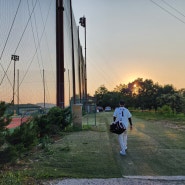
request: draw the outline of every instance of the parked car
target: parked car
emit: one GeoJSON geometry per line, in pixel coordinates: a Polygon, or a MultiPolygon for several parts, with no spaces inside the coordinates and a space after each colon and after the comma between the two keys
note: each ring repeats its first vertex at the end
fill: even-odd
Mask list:
{"type": "Polygon", "coordinates": [[[99,106],[96,107],[97,112],[103,112],[103,107],[99,106]]]}
{"type": "Polygon", "coordinates": [[[110,106],[106,106],[105,108],[105,112],[107,112],[112,110],[110,106]]]}

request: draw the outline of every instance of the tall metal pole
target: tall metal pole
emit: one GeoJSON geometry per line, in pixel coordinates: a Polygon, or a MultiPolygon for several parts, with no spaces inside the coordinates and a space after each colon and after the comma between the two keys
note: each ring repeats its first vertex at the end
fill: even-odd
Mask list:
{"type": "Polygon", "coordinates": [[[75,67],[74,52],[74,46],[73,31],[73,21],[72,17],[73,19],[72,15],[73,17],[72,10],[72,5],[71,0],[70,1],[70,10],[71,24],[71,33],[72,47],[72,70],[73,84],[73,104],[76,104],[76,89],[75,74],[75,67]]]}
{"type": "Polygon", "coordinates": [[[87,103],[87,67],[86,54],[86,17],[85,20],[85,99],[87,103]]]}
{"type": "Polygon", "coordinates": [[[80,53],[81,55],[81,50],[80,46],[81,48],[80,44],[79,31],[79,26],[78,29],[78,62],[79,60],[78,65],[78,71],[79,77],[78,75],[79,83],[79,94],[80,98],[79,96],[80,102],[81,104],[82,94],[82,89],[81,91],[82,86],[82,82],[81,73],[82,75],[81,66],[80,56],[81,58],[80,53]]]}
{"type": "Polygon", "coordinates": [[[64,29],[63,22],[64,24],[63,17],[63,10],[64,12],[63,4],[63,0],[56,0],[56,62],[57,80],[56,84],[57,88],[56,92],[57,100],[57,106],[63,108],[64,108],[65,104],[64,103],[64,29]]]}
{"type": "Polygon", "coordinates": [[[14,71],[13,84],[13,94],[12,103],[14,106],[14,102],[15,88],[15,69],[16,61],[19,61],[19,56],[16,55],[12,55],[11,57],[11,61],[12,59],[14,62],[14,71]]]}
{"type": "Polygon", "coordinates": [[[44,94],[44,113],[45,111],[45,79],[44,68],[43,71],[43,82],[44,94]]]}
{"type": "Polygon", "coordinates": [[[13,98],[12,102],[14,105],[14,101],[15,89],[15,68],[16,60],[14,60],[14,69],[13,82],[13,98]]]}
{"type": "Polygon", "coordinates": [[[83,28],[84,26],[85,35],[84,33],[85,37],[85,73],[84,71],[85,75],[85,86],[84,84],[85,88],[85,103],[87,100],[87,69],[86,62],[87,64],[86,57],[86,20],[85,16],[84,16],[80,18],[79,23],[80,23],[83,28]]]}
{"type": "Polygon", "coordinates": [[[69,90],[68,88],[69,92],[69,96],[68,94],[69,98],[69,103],[70,101],[70,96],[71,98],[70,91],[71,91],[70,88],[70,81],[69,68],[68,71],[68,78],[69,90]]]}
{"type": "Polygon", "coordinates": [[[17,114],[19,114],[19,68],[17,71],[17,114]]]}

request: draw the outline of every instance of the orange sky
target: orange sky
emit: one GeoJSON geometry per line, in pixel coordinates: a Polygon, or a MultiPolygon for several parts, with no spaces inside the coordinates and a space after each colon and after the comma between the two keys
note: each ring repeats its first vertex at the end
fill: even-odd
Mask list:
{"type": "MultiPolygon", "coordinates": [[[[87,87],[88,91],[92,96],[100,85],[105,85],[110,91],[120,84],[127,84],[138,78],[148,79],[152,79],[154,83],[158,82],[160,85],[171,84],[178,89],[185,87],[184,81],[185,77],[184,68],[185,70],[185,54],[184,50],[185,46],[185,0],[93,0],[72,0],[73,9],[77,25],[80,17],[86,16],[87,24],[87,87]]],[[[43,15],[41,16],[41,12],[38,4],[35,10],[35,14],[30,21],[27,28],[24,33],[25,26],[30,17],[28,8],[33,8],[33,3],[29,0],[29,7],[27,1],[22,1],[22,3],[6,46],[0,62],[5,71],[10,63],[8,74],[9,80],[6,76],[0,87],[0,98],[9,102],[12,100],[13,64],[11,61],[11,56],[14,52],[19,55],[20,59],[16,64],[16,70],[20,69],[20,84],[23,79],[23,82],[20,87],[20,103],[32,103],[43,102],[43,85],[42,70],[45,69],[46,92],[46,101],[49,103],[56,103],[56,77],[55,73],[56,65],[50,61],[55,61],[55,1],[47,0],[43,0],[44,4],[41,7],[43,15]],[[18,47],[22,32],[24,34],[18,47]],[[25,49],[29,42],[29,49],[25,49]]],[[[19,1],[12,1],[2,0],[3,4],[0,7],[1,26],[0,35],[0,51],[2,52],[5,45],[9,30],[15,15],[16,10],[19,1]]],[[[84,28],[80,27],[80,40],[84,51],[84,28]]],[[[1,67],[0,76],[2,80],[4,74],[1,67]]]]}
{"type": "MultiPolygon", "coordinates": [[[[164,0],[123,0],[72,0],[73,4],[73,8],[77,24],[80,17],[85,15],[87,20],[87,58],[88,92],[93,95],[95,91],[100,85],[104,85],[110,90],[121,83],[126,84],[138,78],[148,79],[152,79],[154,83],[158,82],[160,85],[171,84],[178,89],[185,87],[184,81],[185,77],[184,68],[185,70],[185,54],[184,50],[185,46],[185,39],[184,35],[185,27],[185,0],[164,0]]],[[[80,28],[81,42],[83,44],[84,33],[82,28],[80,28]]]]}

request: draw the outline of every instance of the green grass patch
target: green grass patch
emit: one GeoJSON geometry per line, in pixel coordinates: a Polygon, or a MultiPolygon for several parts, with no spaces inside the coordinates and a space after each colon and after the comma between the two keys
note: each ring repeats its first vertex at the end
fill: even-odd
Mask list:
{"type": "Polygon", "coordinates": [[[47,178],[52,179],[65,177],[82,178],[98,178],[119,177],[121,176],[120,172],[117,168],[117,165],[113,157],[112,151],[109,143],[105,125],[104,132],[102,132],[102,128],[99,132],[97,129],[94,131],[82,131],[66,134],[62,139],[58,141],[53,145],[49,147],[45,152],[41,152],[33,156],[32,160],[35,161],[31,166],[33,174],[32,175],[36,178],[47,178]]]}
{"type": "Polygon", "coordinates": [[[179,114],[172,113],[170,114],[163,114],[153,111],[132,111],[133,116],[141,119],[148,120],[158,121],[161,120],[169,121],[178,123],[183,125],[184,123],[185,125],[185,115],[183,113],[179,114]]]}
{"type": "MultiPolygon", "coordinates": [[[[46,179],[73,178],[112,178],[130,175],[155,175],[159,176],[164,175],[185,175],[185,147],[184,143],[185,139],[184,128],[176,126],[176,122],[171,119],[160,119],[156,117],[156,119],[152,119],[153,115],[149,115],[149,113],[143,113],[149,117],[146,119],[141,119],[141,117],[133,111],[133,123],[134,127],[132,131],[128,130],[128,150],[126,156],[120,156],[119,151],[119,147],[117,135],[110,133],[108,129],[109,125],[112,121],[112,112],[105,112],[96,114],[96,126],[93,121],[92,124],[88,124],[84,123],[81,131],[66,130],[54,143],[49,145],[43,150],[39,150],[33,151],[32,155],[26,157],[16,165],[0,175],[0,184],[4,181],[8,182],[8,178],[17,180],[17,184],[20,182],[26,182],[27,179],[32,179],[29,181],[38,181],[46,179]]],[[[179,124],[183,125],[183,123],[179,121],[179,124]]]]}

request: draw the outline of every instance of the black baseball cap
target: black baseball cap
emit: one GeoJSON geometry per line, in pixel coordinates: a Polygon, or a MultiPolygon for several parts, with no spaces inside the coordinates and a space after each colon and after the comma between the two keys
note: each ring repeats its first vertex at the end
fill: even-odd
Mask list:
{"type": "Polygon", "coordinates": [[[119,104],[121,105],[125,105],[125,101],[121,100],[120,100],[119,104]]]}

